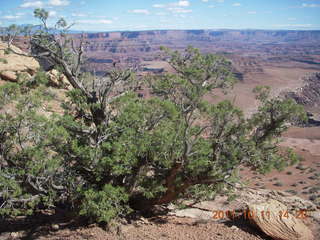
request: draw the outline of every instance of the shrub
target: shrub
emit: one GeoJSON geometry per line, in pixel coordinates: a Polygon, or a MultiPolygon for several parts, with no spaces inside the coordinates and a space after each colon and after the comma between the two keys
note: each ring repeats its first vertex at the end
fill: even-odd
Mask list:
{"type": "Polygon", "coordinates": [[[320,192],[320,187],[313,187],[309,189],[309,193],[311,194],[320,192]]]}
{"type": "Polygon", "coordinates": [[[284,192],[292,193],[290,194],[297,195],[297,191],[293,190],[287,190],[284,192]]]}
{"type": "Polygon", "coordinates": [[[127,215],[130,211],[127,204],[128,200],[128,196],[125,190],[120,188],[116,188],[109,184],[108,184],[103,187],[102,191],[96,191],[92,189],[87,190],[83,192],[84,198],[81,205],[79,214],[82,215],[94,218],[92,219],[101,222],[108,222],[113,219],[117,217],[123,217],[127,215]]]}
{"type": "MultiPolygon", "coordinates": [[[[57,39],[45,28],[31,37],[34,54],[39,54],[57,65],[61,72],[65,74],[74,89],[67,92],[67,97],[63,103],[64,111],[62,115],[41,115],[42,99],[46,99],[44,73],[37,74],[35,87],[13,94],[13,88],[20,88],[14,85],[0,89],[0,95],[7,96],[1,102],[11,102],[17,109],[16,113],[6,112],[0,117],[0,168],[5,170],[0,173],[0,203],[2,215],[29,214],[41,208],[53,208],[60,204],[68,205],[70,210],[94,220],[107,222],[114,218],[125,216],[133,210],[138,211],[150,210],[153,206],[171,203],[182,197],[192,197],[196,199],[205,199],[212,198],[219,193],[231,194],[235,184],[240,181],[237,169],[241,166],[249,167],[256,172],[265,173],[275,168],[280,170],[289,165],[297,162],[298,158],[291,150],[284,152],[276,148],[281,133],[287,129],[288,123],[306,119],[303,108],[290,100],[269,97],[271,90],[267,87],[257,87],[254,91],[261,104],[257,111],[249,118],[245,118],[243,112],[229,101],[224,101],[214,104],[205,101],[203,96],[214,93],[216,89],[226,91],[235,83],[231,70],[231,63],[223,57],[212,54],[201,54],[199,50],[189,47],[183,52],[162,48],[167,57],[169,63],[175,70],[174,74],[153,75],[143,80],[152,93],[152,97],[148,99],[139,98],[134,91],[138,81],[129,71],[114,69],[102,81],[84,85],[80,71],[82,40],[78,47],[79,51],[77,56],[69,49],[72,41],[65,32],[68,27],[63,19],[55,25],[63,30],[57,39]]],[[[35,15],[45,24],[49,14],[44,9],[35,9],[35,15]]],[[[0,105],[1,111],[5,109],[5,105],[0,105]]]]}
{"type": "Polygon", "coordinates": [[[277,186],[279,187],[283,186],[283,183],[281,182],[276,182],[276,183],[272,185],[277,186]]]}
{"type": "Polygon", "coordinates": [[[8,63],[7,59],[1,58],[0,59],[0,63],[7,64],[8,63]]]}

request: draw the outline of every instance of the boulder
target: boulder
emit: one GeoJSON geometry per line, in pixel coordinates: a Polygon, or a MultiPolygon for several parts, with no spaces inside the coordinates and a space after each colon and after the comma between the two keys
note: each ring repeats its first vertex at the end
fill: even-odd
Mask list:
{"type": "Polygon", "coordinates": [[[169,215],[171,215],[179,217],[187,217],[191,218],[207,220],[208,219],[213,219],[213,215],[211,211],[208,211],[195,208],[188,208],[184,209],[176,209],[170,212],[169,211],[169,215]]]}
{"type": "Polygon", "coordinates": [[[53,69],[51,71],[47,72],[47,76],[49,77],[49,84],[54,87],[58,88],[62,88],[69,89],[71,88],[71,86],[66,77],[64,74],[58,72],[57,70],[53,69]]]}
{"type": "Polygon", "coordinates": [[[244,202],[247,205],[257,203],[264,202],[267,200],[272,199],[277,201],[280,202],[286,206],[287,206],[288,210],[293,212],[299,210],[305,210],[309,212],[318,211],[317,207],[315,204],[308,200],[303,199],[286,192],[266,189],[256,189],[246,188],[245,191],[238,191],[239,197],[236,201],[244,202]]]}
{"type": "MultiPolygon", "coordinates": [[[[19,73],[23,74],[24,73],[30,75],[34,75],[40,67],[39,63],[38,62],[35,58],[18,55],[13,53],[5,54],[5,50],[7,47],[6,43],[0,42],[0,59],[4,60],[0,62],[0,71],[2,80],[17,81],[17,74],[19,73]]],[[[24,52],[18,48],[14,46],[12,46],[12,48],[15,52],[23,54],[24,52]]]]}
{"type": "MultiPolygon", "coordinates": [[[[242,216],[248,221],[248,224],[253,223],[267,234],[275,239],[289,240],[290,239],[313,239],[312,232],[316,235],[319,231],[320,216],[320,212],[315,204],[310,201],[303,199],[286,192],[264,189],[240,188],[234,193],[238,196],[234,201],[228,201],[228,196],[217,196],[214,200],[197,203],[186,209],[180,210],[173,206],[170,211],[172,215],[206,220],[210,214],[213,221],[230,220],[235,221],[242,216]],[[218,212],[224,213],[217,218],[214,216],[218,212]],[[231,217],[227,216],[227,211],[232,213],[231,217]],[[279,219],[281,212],[283,217],[279,219]],[[252,220],[253,216],[256,219],[252,220]]],[[[184,204],[191,206],[192,201],[184,201],[184,204]]]]}
{"type": "Polygon", "coordinates": [[[18,78],[17,80],[17,76],[16,72],[12,71],[1,71],[0,74],[1,79],[8,81],[17,82],[18,78]]]}
{"type": "Polygon", "coordinates": [[[248,206],[248,214],[250,214],[250,220],[262,230],[266,234],[274,239],[281,240],[312,240],[314,239],[313,235],[311,231],[298,217],[293,215],[289,213],[287,207],[283,204],[275,200],[270,200],[264,203],[250,204],[248,206]]]}

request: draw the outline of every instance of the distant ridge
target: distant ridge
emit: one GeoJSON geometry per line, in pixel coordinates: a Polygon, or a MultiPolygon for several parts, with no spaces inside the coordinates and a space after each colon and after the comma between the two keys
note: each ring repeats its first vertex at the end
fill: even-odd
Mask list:
{"type": "MultiPolygon", "coordinates": [[[[110,33],[114,33],[121,32],[119,33],[128,32],[166,32],[170,31],[183,32],[191,32],[189,33],[196,32],[316,32],[320,33],[320,30],[313,29],[307,30],[299,30],[277,29],[278,30],[270,29],[249,29],[251,28],[245,29],[219,28],[217,29],[163,29],[141,30],[121,30],[103,31],[99,31],[79,30],[75,29],[73,30],[69,30],[68,33],[73,34],[89,33],[96,34],[110,33]]],[[[25,27],[30,26],[35,30],[39,29],[39,25],[26,24],[22,24],[20,25],[16,25],[20,27],[25,27]]],[[[5,27],[0,27],[0,32],[5,29],[5,27]]]]}
{"type": "Polygon", "coordinates": [[[156,30],[134,31],[122,31],[106,32],[84,33],[90,39],[122,39],[157,41],[175,40],[194,41],[228,41],[250,43],[248,42],[263,43],[292,43],[290,42],[317,43],[320,41],[320,30],[251,30],[253,29],[245,30],[230,30],[226,29],[214,30],[206,30],[197,29],[193,30],[156,30]]]}

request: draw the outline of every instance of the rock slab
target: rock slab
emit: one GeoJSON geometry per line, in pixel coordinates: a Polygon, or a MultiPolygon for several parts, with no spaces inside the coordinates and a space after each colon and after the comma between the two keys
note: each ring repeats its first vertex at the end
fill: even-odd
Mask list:
{"type": "Polygon", "coordinates": [[[274,239],[279,240],[314,240],[313,234],[309,228],[296,216],[290,214],[286,206],[280,202],[272,199],[264,203],[250,204],[248,206],[248,212],[251,217],[251,221],[261,229],[266,234],[274,239]]]}
{"type": "MultiPolygon", "coordinates": [[[[0,61],[0,78],[4,80],[11,81],[18,81],[18,76],[19,74],[23,74],[31,76],[35,74],[38,70],[40,66],[37,60],[31,57],[28,57],[19,55],[12,53],[8,53],[8,54],[4,51],[7,49],[7,45],[5,43],[1,42],[0,43],[0,59],[3,61],[0,61]]],[[[20,54],[25,53],[18,48],[14,46],[12,46],[13,50],[20,54]]]]}

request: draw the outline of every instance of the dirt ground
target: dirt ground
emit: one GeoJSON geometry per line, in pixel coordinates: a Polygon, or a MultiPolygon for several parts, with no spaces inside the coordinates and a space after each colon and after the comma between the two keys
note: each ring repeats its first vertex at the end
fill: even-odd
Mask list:
{"type": "Polygon", "coordinates": [[[213,98],[209,96],[207,98],[208,101],[214,102],[218,102],[224,99],[227,99],[231,101],[245,112],[247,116],[254,112],[257,108],[259,106],[259,102],[255,98],[255,94],[252,92],[255,87],[261,85],[266,85],[271,87],[272,93],[271,91],[272,96],[276,96],[284,91],[293,90],[301,87],[303,83],[302,79],[306,74],[317,71],[313,70],[300,68],[285,68],[272,66],[268,66],[263,68],[263,72],[249,73],[245,75],[243,81],[238,82],[233,88],[232,90],[229,90],[227,95],[225,95],[221,92],[217,91],[213,93],[217,96],[213,98]]]}
{"type": "Polygon", "coordinates": [[[79,226],[73,227],[68,225],[67,227],[60,227],[59,231],[54,229],[57,224],[48,224],[41,227],[34,228],[30,225],[30,229],[24,232],[7,232],[0,235],[1,240],[25,239],[52,240],[83,240],[87,239],[108,240],[143,240],[141,239],[167,240],[171,239],[182,240],[188,239],[193,240],[266,240],[270,239],[263,233],[257,229],[248,226],[248,224],[240,221],[235,222],[229,221],[223,223],[219,223],[212,221],[206,221],[202,222],[189,218],[180,218],[172,216],[166,216],[162,217],[157,217],[147,220],[139,221],[129,224],[111,228],[111,230],[105,230],[97,225],[85,226],[79,226]]]}
{"type": "Polygon", "coordinates": [[[251,172],[245,169],[240,169],[244,180],[248,181],[250,187],[263,188],[285,191],[305,199],[310,200],[320,207],[320,132],[320,127],[304,128],[292,127],[284,136],[284,140],[282,145],[292,147],[298,153],[302,160],[296,165],[288,167],[282,171],[273,170],[273,171],[263,176],[251,173],[251,172]]]}
{"type": "MultiPolygon", "coordinates": [[[[169,217],[164,218],[159,218],[154,222],[150,222],[144,225],[130,225],[122,227],[117,234],[119,235],[107,233],[95,227],[80,231],[81,234],[72,235],[72,237],[65,239],[79,240],[77,239],[87,239],[83,237],[86,235],[92,238],[101,240],[108,239],[119,239],[138,240],[142,239],[163,240],[169,239],[184,240],[184,239],[197,240],[205,239],[210,240],[257,240],[265,239],[262,234],[256,233],[249,229],[241,229],[229,222],[229,225],[213,223],[212,222],[196,224],[194,220],[181,218],[169,217]]],[[[62,239],[59,237],[55,236],[51,239],[62,239]]],[[[68,236],[66,231],[63,236],[68,236]]],[[[38,238],[43,240],[48,238],[38,238]]]]}

